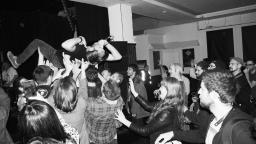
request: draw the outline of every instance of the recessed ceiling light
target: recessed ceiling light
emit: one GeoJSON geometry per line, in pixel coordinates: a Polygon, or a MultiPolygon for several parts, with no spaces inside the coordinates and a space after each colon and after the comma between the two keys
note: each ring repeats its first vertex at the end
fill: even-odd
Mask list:
{"type": "Polygon", "coordinates": [[[165,10],[162,11],[163,15],[164,14],[168,12],[165,10]]]}

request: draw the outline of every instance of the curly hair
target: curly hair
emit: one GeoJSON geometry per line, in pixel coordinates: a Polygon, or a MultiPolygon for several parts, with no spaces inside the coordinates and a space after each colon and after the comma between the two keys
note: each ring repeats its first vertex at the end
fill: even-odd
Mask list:
{"type": "Polygon", "coordinates": [[[163,111],[171,108],[175,108],[177,110],[178,114],[178,118],[181,124],[183,125],[184,121],[184,115],[183,111],[184,101],[184,95],[183,97],[184,92],[181,92],[184,90],[181,85],[181,84],[176,78],[172,77],[168,77],[164,79],[163,79],[161,83],[161,85],[166,87],[167,91],[167,95],[164,100],[163,100],[159,102],[154,106],[153,110],[148,119],[147,123],[148,123],[157,115],[163,111]]]}
{"type": "Polygon", "coordinates": [[[236,93],[236,89],[235,80],[231,72],[227,70],[210,70],[212,71],[208,71],[202,75],[202,81],[203,81],[205,86],[209,92],[213,91],[217,92],[220,96],[220,98],[221,102],[226,103],[232,103],[234,102],[236,93]]]}
{"type": "Polygon", "coordinates": [[[133,80],[134,83],[138,83],[142,82],[141,75],[141,73],[139,71],[138,65],[134,64],[129,64],[128,67],[129,68],[133,69],[134,73],[135,71],[135,76],[133,80]]]}

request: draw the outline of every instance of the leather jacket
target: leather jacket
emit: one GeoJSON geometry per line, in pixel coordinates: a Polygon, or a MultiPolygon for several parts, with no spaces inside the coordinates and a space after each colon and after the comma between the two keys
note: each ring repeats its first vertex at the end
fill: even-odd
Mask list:
{"type": "MultiPolygon", "coordinates": [[[[139,134],[145,136],[150,136],[150,143],[154,143],[154,142],[158,135],[164,132],[171,131],[169,130],[179,129],[180,124],[179,123],[178,118],[178,114],[176,108],[170,108],[165,110],[164,110],[155,116],[148,124],[142,125],[135,122],[132,122],[132,123],[129,128],[139,134]]],[[[150,112],[153,110],[154,106],[155,105],[150,104],[146,101],[140,96],[137,96],[135,99],[144,109],[150,112]]]]}

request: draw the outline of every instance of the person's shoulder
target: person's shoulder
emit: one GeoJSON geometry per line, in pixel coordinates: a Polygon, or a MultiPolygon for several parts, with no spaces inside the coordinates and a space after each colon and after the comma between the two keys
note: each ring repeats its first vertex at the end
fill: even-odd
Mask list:
{"type": "Polygon", "coordinates": [[[238,108],[236,107],[234,107],[230,113],[232,117],[232,119],[246,119],[251,120],[254,118],[252,116],[244,112],[238,108]]]}
{"type": "Polygon", "coordinates": [[[253,117],[244,112],[237,108],[233,108],[235,109],[232,109],[229,116],[227,116],[226,120],[224,121],[226,121],[224,125],[227,127],[225,128],[230,128],[231,125],[234,129],[248,130],[252,125],[253,123],[253,117]]]}
{"type": "Polygon", "coordinates": [[[238,139],[239,137],[239,141],[240,141],[247,144],[253,144],[251,143],[255,144],[256,143],[256,139],[254,138],[253,137],[252,132],[253,134],[253,129],[252,131],[253,125],[253,121],[244,119],[245,120],[240,120],[235,122],[234,124],[233,122],[232,136],[234,139],[238,139]]]}

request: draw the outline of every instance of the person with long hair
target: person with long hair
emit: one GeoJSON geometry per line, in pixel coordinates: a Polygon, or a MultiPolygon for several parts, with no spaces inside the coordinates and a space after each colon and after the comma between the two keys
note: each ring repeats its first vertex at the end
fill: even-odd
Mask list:
{"type": "Polygon", "coordinates": [[[171,64],[169,68],[169,72],[171,77],[174,77],[179,80],[182,84],[185,91],[185,95],[184,93],[185,99],[184,97],[185,101],[185,104],[187,107],[188,103],[188,95],[190,92],[190,82],[188,78],[183,75],[183,70],[182,66],[178,63],[174,63],[172,64],[171,64]]]}
{"type": "Polygon", "coordinates": [[[21,111],[18,118],[18,126],[20,134],[20,139],[22,144],[25,144],[31,139],[39,136],[43,138],[51,138],[64,142],[68,144],[76,144],[76,143],[65,131],[55,111],[50,105],[45,102],[37,100],[30,100],[32,101],[28,101],[21,111]]]}
{"type": "Polygon", "coordinates": [[[126,126],[130,129],[141,135],[146,136],[150,136],[150,144],[154,143],[156,136],[160,133],[169,130],[180,129],[184,129],[185,123],[185,119],[183,110],[184,106],[184,102],[183,89],[179,81],[175,78],[171,77],[166,77],[168,78],[163,79],[161,83],[160,92],[161,94],[159,96],[160,101],[152,105],[146,102],[136,91],[132,80],[129,81],[131,91],[137,102],[145,109],[150,112],[151,112],[149,117],[145,125],[140,125],[135,122],[131,122],[125,118],[125,117],[121,110],[119,110],[116,114],[116,119],[123,123],[126,126]]]}

